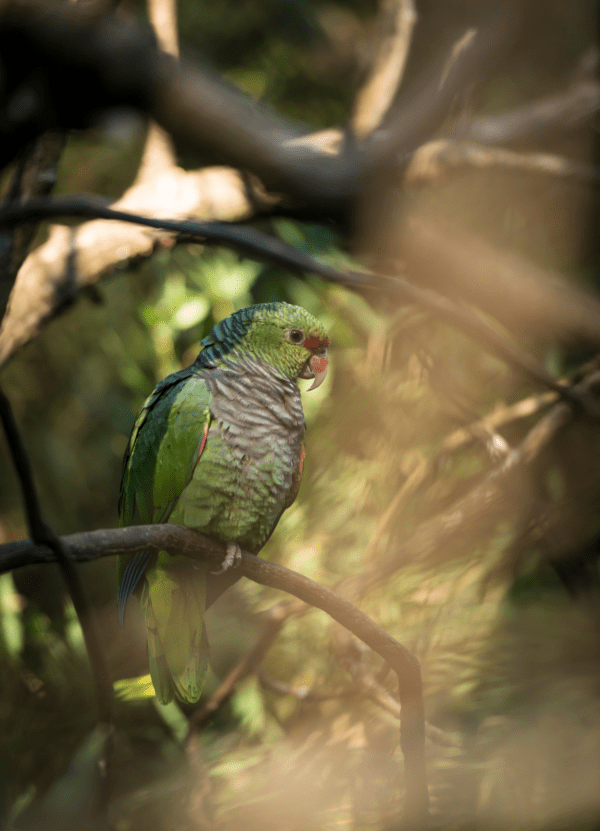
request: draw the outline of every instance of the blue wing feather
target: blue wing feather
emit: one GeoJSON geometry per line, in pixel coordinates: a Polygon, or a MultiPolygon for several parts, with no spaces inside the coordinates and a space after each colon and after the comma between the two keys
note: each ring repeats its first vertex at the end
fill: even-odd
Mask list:
{"type": "Polygon", "coordinates": [[[145,551],[138,554],[126,564],[122,572],[118,593],[118,613],[120,625],[123,629],[126,604],[133,593],[147,566],[151,558],[151,552],[145,551]]]}

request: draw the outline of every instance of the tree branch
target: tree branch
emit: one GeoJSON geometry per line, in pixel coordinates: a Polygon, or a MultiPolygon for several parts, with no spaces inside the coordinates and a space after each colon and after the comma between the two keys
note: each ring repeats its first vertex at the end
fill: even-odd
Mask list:
{"type": "Polygon", "coordinates": [[[600,109],[600,83],[590,72],[590,77],[575,82],[565,90],[553,95],[529,102],[509,111],[495,115],[481,116],[460,122],[446,132],[446,137],[454,140],[476,142],[480,144],[504,145],[521,142],[525,140],[546,139],[550,136],[572,130],[591,120],[600,109]]]}
{"type": "MultiPolygon", "coordinates": [[[[387,290],[403,300],[407,298],[433,311],[444,320],[480,343],[538,383],[558,393],[562,398],[581,407],[594,417],[600,417],[600,406],[583,391],[575,389],[555,380],[537,359],[467,306],[453,301],[427,288],[417,286],[397,276],[386,276],[365,272],[341,271],[322,263],[290,244],[251,228],[222,222],[201,222],[190,220],[157,219],[110,208],[101,200],[73,196],[50,199],[34,199],[22,205],[10,205],[0,208],[0,227],[51,216],[57,220],[64,216],[87,218],[92,216],[166,230],[186,238],[225,245],[249,256],[278,264],[295,271],[316,274],[331,282],[338,283],[363,292],[387,290]]],[[[10,305],[10,315],[0,331],[0,365],[9,358],[17,347],[31,338],[41,323],[43,310],[47,317],[58,309],[58,298],[49,298],[45,309],[30,293],[21,292],[21,302],[25,305],[19,316],[10,305]]],[[[600,345],[600,302],[587,297],[588,304],[584,312],[589,313],[591,303],[598,307],[598,320],[593,321],[596,343],[600,345]]],[[[564,297],[575,303],[579,300],[574,291],[564,297]]]]}
{"type": "MultiPolygon", "coordinates": [[[[12,182],[6,195],[4,204],[17,203],[50,193],[56,181],[57,167],[65,142],[65,133],[48,132],[42,135],[24,149],[17,163],[12,182]]],[[[36,225],[32,223],[27,226],[4,230],[0,235],[0,321],[4,315],[9,296],[18,272],[24,262],[37,229],[36,225]]]]}
{"type": "Polygon", "coordinates": [[[209,148],[229,163],[257,174],[268,189],[288,194],[312,206],[318,216],[346,215],[370,170],[381,166],[396,152],[411,152],[438,129],[453,107],[457,93],[485,77],[512,45],[519,22],[518,3],[504,2],[478,26],[476,35],[453,61],[449,72],[444,75],[445,58],[405,93],[390,127],[361,153],[348,142],[342,154],[323,153],[313,145],[299,147],[292,142],[310,131],[304,126],[274,114],[197,64],[178,62],[160,51],[142,29],[114,18],[92,18],[73,6],[53,7],[44,14],[40,7],[29,8],[25,3],[6,2],[0,17],[0,46],[10,79],[0,98],[0,134],[3,138],[2,151],[4,164],[43,126],[82,127],[101,109],[111,106],[133,106],[155,118],[180,147],[209,148]],[[85,86],[86,96],[77,95],[68,81],[77,78],[77,90],[85,86]],[[45,79],[44,86],[30,82],[36,72],[45,79]]]}
{"type": "MultiPolygon", "coordinates": [[[[261,584],[284,591],[325,612],[355,635],[388,662],[398,677],[401,711],[400,742],[405,762],[406,796],[405,811],[408,819],[417,823],[423,822],[427,814],[428,804],[424,750],[425,727],[420,668],[417,658],[379,626],[350,603],[329,589],[280,565],[267,562],[252,554],[242,551],[241,574],[261,584]]],[[[87,562],[101,557],[146,550],[157,552],[162,550],[199,559],[215,566],[222,562],[226,547],[189,529],[167,523],[89,532],[62,537],[61,542],[71,562],[87,562]]],[[[21,566],[58,561],[56,553],[46,545],[24,541],[0,546],[0,573],[21,566]]]]}
{"type": "Polygon", "coordinates": [[[20,482],[29,531],[34,542],[39,545],[45,545],[51,550],[53,558],[58,564],[67,585],[82,630],[95,683],[100,723],[111,724],[112,686],[100,644],[93,616],[77,571],[62,542],[43,517],[28,456],[14,417],[10,403],[4,392],[0,389],[0,419],[3,425],[12,459],[20,482]]]}
{"type": "MultiPolygon", "coordinates": [[[[600,409],[595,401],[580,390],[576,390],[554,379],[534,357],[464,304],[459,304],[429,289],[416,286],[399,277],[376,275],[367,272],[341,271],[319,262],[294,246],[256,230],[223,222],[198,222],[191,220],[156,219],[109,208],[102,201],[81,197],[59,197],[55,199],[33,199],[23,205],[10,205],[0,208],[0,227],[46,216],[97,217],[133,223],[178,233],[186,238],[221,244],[253,257],[273,262],[295,271],[317,274],[327,280],[363,291],[386,288],[403,299],[407,298],[428,308],[447,322],[481,343],[508,363],[519,369],[539,384],[557,392],[564,399],[583,408],[592,416],[599,417],[600,409]]],[[[19,321],[11,321],[10,317],[0,331],[0,365],[8,359],[18,345],[25,343],[33,334],[26,328],[24,333],[19,328],[19,321]]],[[[40,324],[38,302],[25,294],[22,301],[35,317],[35,327],[40,324]]],[[[56,311],[57,300],[46,309],[46,315],[56,311]]],[[[600,325],[596,320],[597,341],[600,345],[600,325]]]]}
{"type": "Polygon", "coordinates": [[[405,181],[409,184],[430,183],[445,176],[455,168],[468,166],[482,169],[496,167],[578,180],[594,185],[600,184],[600,169],[589,165],[576,162],[554,154],[544,153],[525,153],[463,141],[440,139],[425,143],[415,152],[406,170],[405,181]]]}
{"type": "Polygon", "coordinates": [[[363,140],[378,127],[393,101],[401,82],[410,46],[413,29],[417,21],[417,15],[413,0],[394,0],[382,4],[383,8],[380,13],[379,27],[384,30],[370,74],[363,86],[356,96],[351,123],[356,135],[363,140]]]}

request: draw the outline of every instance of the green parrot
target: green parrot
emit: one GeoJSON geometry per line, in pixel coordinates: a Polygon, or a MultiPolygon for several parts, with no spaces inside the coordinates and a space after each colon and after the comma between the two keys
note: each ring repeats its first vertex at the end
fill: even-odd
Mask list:
{"type": "Polygon", "coordinates": [[[217,324],[202,342],[202,349],[194,364],[160,381],[137,415],[125,454],[119,504],[120,526],[170,522],[193,528],[228,545],[222,573],[208,573],[205,565],[186,557],[145,552],[119,557],[118,615],[123,626],[125,607],[133,591],[139,594],[147,625],[150,672],[158,701],[166,704],[175,697],[191,704],[199,699],[208,668],[208,652],[203,621],[205,610],[225,589],[239,579],[231,565],[242,548],[257,555],[271,535],[283,511],[295,500],[303,469],[305,423],[297,378],[314,379],[310,390],[320,385],[327,374],[329,341],[321,323],[304,309],[285,303],[264,303],[241,309],[217,324]]]}

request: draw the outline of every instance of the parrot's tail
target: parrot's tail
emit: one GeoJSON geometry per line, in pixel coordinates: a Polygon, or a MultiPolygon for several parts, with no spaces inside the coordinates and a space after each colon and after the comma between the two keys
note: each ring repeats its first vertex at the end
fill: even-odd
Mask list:
{"type": "Polygon", "coordinates": [[[155,566],[147,571],[142,597],[148,631],[148,646],[150,671],[157,699],[164,704],[170,702],[174,696],[185,702],[194,703],[199,700],[209,666],[208,644],[203,623],[206,601],[206,567],[185,557],[172,557],[161,551],[155,566]]]}

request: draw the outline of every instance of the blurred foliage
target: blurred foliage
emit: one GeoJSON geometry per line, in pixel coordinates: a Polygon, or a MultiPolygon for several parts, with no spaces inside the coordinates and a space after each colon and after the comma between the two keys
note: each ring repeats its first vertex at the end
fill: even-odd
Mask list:
{"type": "MultiPolygon", "coordinates": [[[[340,288],[296,277],[221,249],[185,244],[160,252],[133,270],[116,272],[20,353],[3,372],[2,379],[26,438],[47,517],[59,533],[114,526],[122,457],[136,410],[158,379],[193,360],[213,323],[248,303],[284,300],[304,306],[324,320],[333,340],[330,377],[319,391],[305,397],[309,450],[299,499],[284,515],[264,555],[328,585],[390,556],[414,530],[473,488],[492,465],[485,440],[475,432],[455,451],[443,443],[453,431],[535,392],[496,359],[422,310],[376,307],[340,288]],[[426,472],[417,487],[383,520],[404,485],[421,468],[426,472]]],[[[361,607],[422,660],[428,721],[444,729],[445,743],[428,743],[432,801],[440,826],[456,828],[593,828],[599,808],[598,610],[570,597],[539,546],[524,533],[542,502],[565,514],[563,549],[577,549],[600,531],[594,505],[600,495],[595,428],[574,424],[507,495],[502,515],[456,539],[422,563],[407,563],[361,601],[361,607]]],[[[120,831],[207,828],[392,828],[397,819],[401,763],[396,716],[360,694],[337,695],[336,690],[353,685],[346,667],[331,648],[331,621],[314,610],[287,621],[263,663],[266,674],[294,690],[332,690],[324,700],[278,692],[252,675],[239,683],[229,701],[190,737],[192,708],[118,699],[108,787],[110,826],[120,831]]],[[[60,776],[71,758],[84,777],[95,752],[93,692],[81,635],[58,574],[51,568],[29,568],[0,578],[0,817],[20,828],[37,823],[44,805],[62,805],[70,780],[60,776]]],[[[198,50],[247,93],[315,127],[343,124],[368,57],[375,8],[364,0],[320,4],[294,0],[238,3],[181,1],[178,20],[185,50],[198,50]]],[[[489,237],[583,278],[586,264],[565,215],[553,209],[554,182],[495,173],[468,172],[439,185],[432,198],[489,237]]],[[[548,2],[535,51],[518,56],[519,70],[496,77],[480,110],[495,111],[552,90],[590,40],[582,7],[548,2]]],[[[104,128],[72,137],[62,160],[60,191],[86,190],[117,197],[132,181],[143,146],[143,133],[135,122],[123,136],[104,128]]],[[[261,634],[261,613],[285,595],[249,582],[229,592],[208,615],[213,667],[205,699],[261,634]]],[[[132,603],[124,634],[117,625],[114,563],[105,560],[82,568],[115,680],[147,673],[144,624],[132,603]]],[[[327,228],[278,218],[262,227],[328,262],[342,266],[351,261],[343,240],[327,228]]],[[[422,22],[408,74],[416,72],[450,18],[454,24],[477,3],[417,3],[422,22]]],[[[27,535],[16,482],[3,444],[0,448],[0,542],[27,535]]],[[[499,433],[516,447],[533,423],[532,418],[508,423],[499,433]]],[[[544,357],[558,375],[573,357],[557,348],[544,357]]],[[[360,653],[363,671],[378,673],[379,659],[360,653]]],[[[81,796],[84,813],[96,784],[89,775],[81,796]]],[[[569,184],[559,194],[568,206],[576,195],[569,184]]],[[[384,685],[395,696],[391,677],[384,685]]]]}

